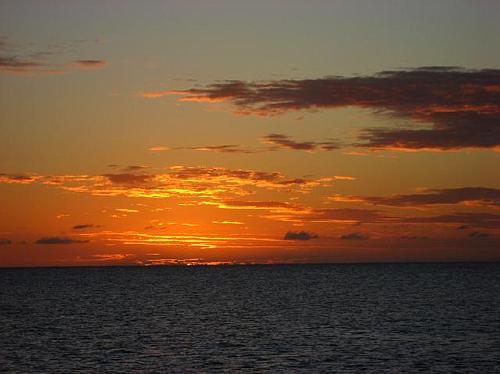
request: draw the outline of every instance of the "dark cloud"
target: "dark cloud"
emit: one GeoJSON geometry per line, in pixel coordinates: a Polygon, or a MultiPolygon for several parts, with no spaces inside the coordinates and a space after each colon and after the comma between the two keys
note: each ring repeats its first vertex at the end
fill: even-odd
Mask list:
{"type": "Polygon", "coordinates": [[[107,65],[107,61],[103,60],[78,60],[74,62],[75,66],[75,67],[85,69],[91,69],[102,68],[107,65]]]}
{"type": "Polygon", "coordinates": [[[4,57],[0,56],[0,70],[9,71],[23,71],[29,69],[33,69],[42,66],[41,64],[31,61],[21,60],[17,57],[4,57]]]}
{"type": "Polygon", "coordinates": [[[12,241],[8,239],[1,239],[0,237],[0,246],[5,245],[11,245],[12,243],[12,241]]]}
{"type": "Polygon", "coordinates": [[[122,170],[125,172],[133,172],[142,170],[150,168],[148,167],[150,166],[140,165],[131,165],[124,167],[122,170]]]}
{"type": "Polygon", "coordinates": [[[82,230],[95,227],[95,225],[91,224],[80,224],[73,226],[72,229],[75,230],[82,230]]]}
{"type": "Polygon", "coordinates": [[[488,213],[456,213],[454,214],[432,216],[410,217],[402,218],[399,220],[403,223],[428,224],[461,224],[470,227],[495,228],[500,228],[500,215],[488,213]]]}
{"type": "Polygon", "coordinates": [[[477,187],[463,187],[465,188],[445,189],[434,189],[426,190],[420,193],[414,194],[395,195],[387,197],[372,197],[358,198],[377,205],[398,206],[412,206],[427,205],[450,204],[455,204],[471,202],[475,202],[483,205],[500,206],[500,189],[477,187]]]}
{"type": "Polygon", "coordinates": [[[83,243],[87,243],[90,241],[86,240],[80,240],[64,237],[59,237],[55,236],[53,237],[44,237],[39,239],[34,243],[39,244],[68,244],[83,243]]]}
{"type": "Polygon", "coordinates": [[[369,239],[369,236],[370,235],[359,232],[355,232],[353,233],[345,234],[340,236],[340,239],[343,240],[365,240],[369,239]]]}
{"type": "Polygon", "coordinates": [[[17,74],[26,74],[30,75],[37,74],[59,74],[64,72],[64,69],[58,66],[54,65],[47,64],[41,61],[37,61],[32,59],[36,55],[30,56],[14,56],[0,56],[0,72],[10,73],[17,74]]]}
{"type": "Polygon", "coordinates": [[[153,175],[148,175],[142,174],[140,175],[124,173],[122,174],[106,174],[103,176],[107,177],[110,182],[114,184],[125,185],[138,185],[143,184],[155,178],[153,175]]]}
{"type": "Polygon", "coordinates": [[[265,136],[261,140],[265,143],[274,145],[283,148],[295,150],[312,151],[318,150],[329,151],[334,150],[339,148],[339,144],[333,141],[321,142],[314,142],[310,141],[304,142],[298,142],[293,140],[286,135],[280,134],[270,134],[265,136]]]}
{"type": "Polygon", "coordinates": [[[69,69],[89,69],[102,68],[108,63],[103,60],[78,60],[62,64],[50,60],[51,57],[63,55],[69,52],[73,53],[77,52],[76,48],[78,44],[90,42],[85,40],[78,40],[61,42],[52,44],[33,51],[34,43],[22,44],[9,43],[6,38],[0,39],[0,71],[9,73],[35,75],[38,74],[60,74],[65,72],[69,69]]]}
{"type": "Polygon", "coordinates": [[[373,223],[385,221],[389,218],[377,210],[361,209],[341,208],[337,209],[333,208],[327,208],[323,209],[314,209],[309,213],[299,217],[302,219],[307,221],[324,222],[333,222],[337,221],[342,222],[349,222],[356,223],[360,222],[369,223],[373,223]]]}
{"type": "Polygon", "coordinates": [[[298,240],[305,241],[315,239],[320,237],[316,234],[311,232],[305,231],[288,231],[284,236],[283,240],[298,240]]]}
{"type": "Polygon", "coordinates": [[[475,70],[467,70],[454,67],[423,67],[414,69],[381,72],[372,76],[341,77],[337,76],[317,79],[293,80],[283,80],[260,82],[228,81],[182,91],[171,91],[163,94],[182,95],[181,101],[214,102],[226,101],[233,103],[241,114],[274,115],[296,110],[313,109],[332,109],[353,106],[374,110],[378,114],[383,114],[404,120],[411,120],[414,124],[401,128],[368,128],[363,131],[358,142],[354,145],[378,149],[404,149],[413,150],[432,149],[447,150],[465,148],[492,148],[500,145],[500,70],[491,69],[475,70]]]}
{"type": "Polygon", "coordinates": [[[485,238],[492,237],[495,235],[483,232],[475,231],[468,234],[468,237],[473,238],[485,238]]]}

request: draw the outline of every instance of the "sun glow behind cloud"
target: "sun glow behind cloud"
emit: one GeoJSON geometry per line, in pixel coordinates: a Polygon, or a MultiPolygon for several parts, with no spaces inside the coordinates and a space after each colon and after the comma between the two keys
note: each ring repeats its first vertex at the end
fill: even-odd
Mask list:
{"type": "Polygon", "coordinates": [[[464,260],[497,260],[500,235],[498,162],[500,98],[499,52],[493,48],[500,34],[494,3],[479,7],[471,1],[450,5],[444,2],[428,8],[413,4],[362,6],[356,2],[324,2],[289,6],[232,1],[229,7],[205,3],[201,12],[188,1],[161,4],[35,3],[28,8],[17,2],[2,2],[0,16],[0,110],[2,114],[0,164],[0,266],[89,265],[207,265],[239,263],[464,260]]]}

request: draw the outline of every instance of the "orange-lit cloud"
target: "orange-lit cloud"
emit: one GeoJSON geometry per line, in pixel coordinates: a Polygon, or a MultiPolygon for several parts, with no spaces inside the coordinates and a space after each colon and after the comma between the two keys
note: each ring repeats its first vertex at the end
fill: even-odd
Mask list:
{"type": "Polygon", "coordinates": [[[174,91],[170,91],[166,90],[167,91],[150,91],[144,92],[140,95],[145,98],[152,99],[161,98],[161,97],[173,94],[174,91]]]}
{"type": "MultiPolygon", "coordinates": [[[[90,238],[109,244],[137,247],[139,246],[184,249],[212,249],[228,247],[233,248],[250,248],[264,244],[270,247],[282,243],[282,239],[276,238],[253,236],[249,236],[227,235],[223,236],[214,234],[173,234],[147,233],[131,231],[121,232],[103,231],[94,233],[82,234],[79,236],[90,238]]],[[[82,243],[87,241],[83,240],[75,242],[82,243]]]]}
{"type": "Polygon", "coordinates": [[[135,213],[140,212],[136,209],[120,208],[116,208],[115,210],[120,212],[127,213],[135,213]]]}
{"type": "Polygon", "coordinates": [[[170,150],[170,148],[165,146],[152,146],[154,147],[150,147],[148,150],[152,152],[162,152],[170,150]]]}
{"type": "Polygon", "coordinates": [[[151,147],[147,150],[154,152],[160,152],[172,150],[190,150],[208,152],[226,153],[230,154],[235,153],[256,153],[256,150],[247,149],[243,148],[238,145],[228,144],[230,145],[211,145],[178,147],[172,148],[164,146],[159,146],[151,147]]]}
{"type": "MultiPolygon", "coordinates": [[[[0,183],[16,183],[31,184],[37,182],[47,185],[52,185],[67,191],[86,193],[98,196],[120,196],[158,198],[165,198],[179,196],[195,196],[218,199],[231,196],[242,196],[250,194],[257,189],[263,189],[279,191],[291,191],[306,192],[316,187],[329,186],[337,177],[303,178],[289,178],[278,172],[268,172],[244,169],[232,169],[217,167],[204,167],[172,166],[165,172],[155,174],[135,173],[109,173],[101,175],[53,175],[45,176],[24,174],[16,175],[0,175],[0,183]]],[[[348,177],[340,177],[341,180],[348,177]]]]}
{"type": "Polygon", "coordinates": [[[211,222],[215,224],[232,225],[244,225],[244,223],[243,222],[235,221],[219,221],[215,220],[217,221],[213,221],[211,222]]]}
{"type": "Polygon", "coordinates": [[[343,208],[329,208],[313,209],[309,208],[295,211],[285,211],[280,214],[271,214],[267,216],[268,218],[285,222],[303,222],[326,223],[380,223],[390,221],[391,218],[379,210],[343,208]]]}
{"type": "Polygon", "coordinates": [[[96,261],[101,262],[106,262],[120,260],[124,260],[133,256],[135,255],[131,254],[128,254],[118,253],[116,254],[99,254],[91,255],[90,257],[96,261]]]}
{"type": "Polygon", "coordinates": [[[217,202],[204,202],[201,204],[208,205],[214,205],[222,209],[249,210],[266,210],[278,213],[280,212],[284,213],[288,213],[292,214],[298,212],[303,212],[307,209],[298,205],[297,205],[282,201],[253,201],[231,200],[225,200],[217,202]]]}
{"type": "Polygon", "coordinates": [[[1,174],[0,172],[0,183],[15,184],[30,184],[42,178],[43,177],[35,175],[19,174],[1,174]]]}
{"type": "Polygon", "coordinates": [[[199,151],[213,152],[224,153],[254,153],[257,151],[253,151],[249,149],[244,149],[237,145],[217,145],[213,146],[204,146],[190,147],[186,147],[176,148],[179,149],[185,149],[199,151]]]}

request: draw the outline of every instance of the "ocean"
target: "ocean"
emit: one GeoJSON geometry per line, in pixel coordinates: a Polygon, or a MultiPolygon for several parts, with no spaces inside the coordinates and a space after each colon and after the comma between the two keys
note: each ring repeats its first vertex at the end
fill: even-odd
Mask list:
{"type": "Polygon", "coordinates": [[[427,372],[500,373],[500,263],[470,263],[430,264],[369,264],[295,265],[121,267],[0,269],[0,371],[27,373],[115,373],[131,372],[200,373],[307,373],[356,372],[394,373],[427,372]]]}

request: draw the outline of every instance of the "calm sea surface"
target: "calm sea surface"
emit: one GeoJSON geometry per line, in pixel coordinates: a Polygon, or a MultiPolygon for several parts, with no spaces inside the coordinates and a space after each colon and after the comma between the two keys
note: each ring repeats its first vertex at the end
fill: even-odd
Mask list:
{"type": "Polygon", "coordinates": [[[455,372],[500,373],[500,264],[380,264],[376,265],[305,265],[113,268],[0,269],[0,372],[156,372],[179,373],[230,372],[312,373],[325,372],[455,372]]]}

